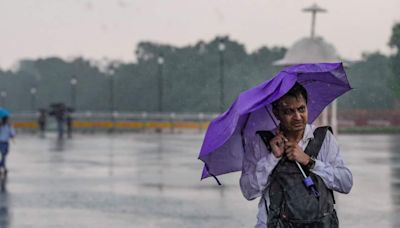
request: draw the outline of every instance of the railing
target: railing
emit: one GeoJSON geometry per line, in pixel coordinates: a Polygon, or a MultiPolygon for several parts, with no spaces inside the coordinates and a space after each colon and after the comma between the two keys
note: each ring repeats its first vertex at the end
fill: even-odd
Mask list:
{"type": "MultiPolygon", "coordinates": [[[[98,131],[105,130],[130,131],[152,129],[161,130],[168,129],[172,130],[179,129],[197,129],[202,132],[207,128],[211,120],[217,117],[217,113],[150,113],[144,112],[136,113],[118,112],[110,113],[85,111],[72,114],[73,121],[72,126],[75,131],[98,131]]],[[[381,110],[375,111],[355,110],[353,111],[342,111],[338,113],[338,123],[339,129],[349,128],[376,127],[400,127],[400,110],[381,110]]],[[[39,114],[26,112],[24,113],[13,113],[11,118],[14,127],[21,131],[25,130],[32,131],[38,129],[37,119],[39,114]]],[[[56,123],[54,117],[48,116],[47,120],[47,130],[56,130],[56,123]]]]}
{"type": "MultiPolygon", "coordinates": [[[[122,113],[116,112],[112,113],[92,112],[87,112],[73,113],[72,118],[72,126],[75,132],[77,130],[87,131],[110,130],[123,131],[136,130],[155,129],[159,130],[168,129],[172,130],[177,129],[197,129],[202,131],[206,129],[210,121],[215,118],[219,114],[191,113],[149,113],[145,112],[139,113],[122,113]]],[[[35,130],[39,128],[37,121],[39,115],[35,113],[14,113],[12,116],[12,120],[13,126],[19,130],[35,130]]],[[[54,117],[48,115],[46,123],[46,130],[56,130],[56,122],[54,117]]]]}

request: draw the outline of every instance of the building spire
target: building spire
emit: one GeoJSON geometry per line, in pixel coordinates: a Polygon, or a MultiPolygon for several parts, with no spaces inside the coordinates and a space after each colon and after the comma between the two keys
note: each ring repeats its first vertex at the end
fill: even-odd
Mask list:
{"type": "Polygon", "coordinates": [[[326,10],[318,6],[318,5],[314,3],[312,6],[308,7],[303,9],[303,12],[311,12],[312,16],[311,27],[311,38],[314,38],[315,36],[316,17],[317,12],[318,13],[322,13],[327,12],[326,10]]]}

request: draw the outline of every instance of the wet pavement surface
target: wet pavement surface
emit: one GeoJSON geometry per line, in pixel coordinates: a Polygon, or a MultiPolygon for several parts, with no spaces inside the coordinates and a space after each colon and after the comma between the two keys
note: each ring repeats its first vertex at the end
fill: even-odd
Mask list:
{"type": "MultiPolygon", "coordinates": [[[[199,180],[203,164],[196,159],[203,136],[195,133],[171,134],[131,133],[133,134],[110,134],[76,135],[71,139],[61,141],[56,139],[55,135],[49,134],[43,139],[33,135],[19,135],[15,144],[11,144],[11,148],[8,160],[9,176],[1,182],[0,203],[0,228],[38,227],[43,228],[66,227],[114,227],[251,227],[255,224],[258,200],[247,202],[242,196],[238,185],[239,173],[230,174],[221,177],[222,187],[218,186],[213,179],[199,180]]],[[[339,140],[344,158],[353,173],[354,179],[354,187],[349,195],[336,194],[337,206],[341,227],[400,227],[400,135],[340,135],[339,140]]]]}

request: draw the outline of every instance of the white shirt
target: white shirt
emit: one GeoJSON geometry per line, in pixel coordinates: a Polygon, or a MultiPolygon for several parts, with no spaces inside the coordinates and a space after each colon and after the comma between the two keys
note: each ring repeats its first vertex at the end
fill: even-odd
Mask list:
{"type": "MultiPolygon", "coordinates": [[[[268,179],[273,169],[277,164],[280,159],[275,157],[272,153],[268,151],[260,136],[255,134],[254,136],[245,138],[245,155],[244,155],[242,172],[240,180],[240,186],[243,194],[246,199],[251,200],[261,196],[258,211],[256,228],[267,227],[267,219],[266,206],[269,207],[269,186],[268,179]],[[266,200],[267,205],[264,204],[266,200]]],[[[329,130],[327,133],[320,150],[314,167],[311,171],[320,177],[328,188],[341,193],[347,193],[351,190],[353,183],[351,171],[346,167],[342,158],[340,152],[336,139],[329,130]]],[[[304,151],[310,140],[314,138],[313,133],[315,129],[314,126],[307,124],[305,130],[303,137],[298,144],[304,151]]]]}
{"type": "Polygon", "coordinates": [[[12,139],[15,135],[15,131],[14,128],[9,125],[10,124],[6,124],[1,126],[0,127],[0,142],[8,142],[11,137],[12,139]]]}

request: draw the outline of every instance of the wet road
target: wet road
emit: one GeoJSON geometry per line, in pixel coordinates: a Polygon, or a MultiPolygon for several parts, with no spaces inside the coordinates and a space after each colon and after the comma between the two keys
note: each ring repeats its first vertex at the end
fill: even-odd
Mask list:
{"type": "MultiPolygon", "coordinates": [[[[249,202],[242,197],[238,186],[239,172],[221,177],[224,186],[220,187],[211,179],[200,182],[199,179],[202,166],[197,157],[202,138],[201,134],[190,133],[186,134],[117,134],[113,136],[105,134],[77,135],[71,140],[58,141],[53,134],[43,139],[30,135],[19,135],[16,144],[12,145],[8,160],[9,174],[0,194],[0,228],[38,227],[43,228],[66,227],[114,227],[250,227],[254,226],[257,209],[257,201],[249,202]]],[[[354,175],[354,188],[349,195],[336,194],[337,206],[342,227],[400,227],[400,219],[395,215],[400,215],[400,135],[340,135],[339,140],[343,151],[343,155],[354,175]]]]}

